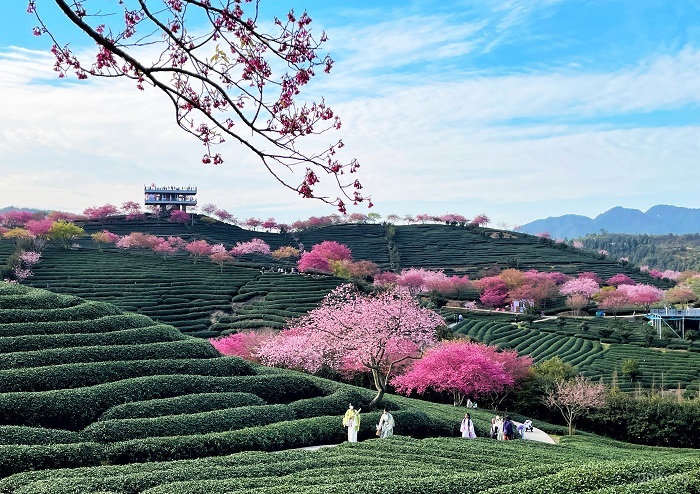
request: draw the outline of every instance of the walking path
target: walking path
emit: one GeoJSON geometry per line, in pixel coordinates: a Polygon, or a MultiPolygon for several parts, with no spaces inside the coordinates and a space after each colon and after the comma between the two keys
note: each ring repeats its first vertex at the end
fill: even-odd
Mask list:
{"type": "MultiPolygon", "coordinates": [[[[533,428],[533,432],[524,432],[524,435],[523,439],[533,441],[542,442],[548,444],[556,444],[556,442],[547,434],[543,431],[537,428],[533,428]]],[[[314,451],[322,448],[333,447],[338,445],[336,444],[328,444],[326,445],[320,445],[297,448],[303,450],[314,451]]],[[[517,426],[522,424],[518,422],[513,421],[517,426]]]]}

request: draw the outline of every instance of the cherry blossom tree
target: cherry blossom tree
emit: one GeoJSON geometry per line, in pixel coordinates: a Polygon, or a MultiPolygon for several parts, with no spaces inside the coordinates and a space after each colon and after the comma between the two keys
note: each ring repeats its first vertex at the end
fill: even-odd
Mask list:
{"type": "Polygon", "coordinates": [[[396,289],[370,294],[360,293],[347,283],[337,288],[327,295],[318,307],[262,346],[259,353],[262,364],[304,369],[314,373],[324,366],[348,373],[371,372],[377,394],[370,404],[370,409],[381,401],[390,379],[401,365],[412,359],[420,358],[424,349],[436,343],[436,330],[445,324],[443,318],[431,310],[419,306],[406,290],[396,289]]]}
{"type": "Polygon", "coordinates": [[[602,289],[597,295],[597,299],[598,307],[602,309],[611,311],[616,318],[616,316],[620,309],[633,305],[628,295],[624,290],[616,289],[602,289]]]}
{"type": "Polygon", "coordinates": [[[279,226],[275,219],[273,218],[268,218],[268,219],[263,222],[262,222],[260,226],[264,229],[269,232],[270,230],[278,228],[279,226]]]}
{"type": "Polygon", "coordinates": [[[212,246],[204,240],[199,240],[197,241],[193,241],[189,243],[185,246],[185,250],[189,253],[193,260],[194,264],[203,256],[209,256],[212,252],[212,246]]]}
{"type": "Polygon", "coordinates": [[[209,339],[209,341],[222,355],[231,356],[237,356],[257,363],[261,363],[257,354],[259,349],[268,339],[272,337],[272,333],[268,331],[244,331],[220,337],[209,339]]]}
{"type": "Polygon", "coordinates": [[[672,304],[678,304],[687,305],[689,302],[697,300],[697,296],[692,290],[690,286],[686,285],[678,285],[669,289],[665,293],[665,300],[672,304]]]}
{"type": "Polygon", "coordinates": [[[486,215],[482,213],[475,217],[470,223],[470,224],[482,227],[486,227],[490,220],[486,215]]]}
{"type": "Polygon", "coordinates": [[[106,204],[102,206],[92,207],[86,208],[83,213],[88,219],[93,220],[101,221],[109,217],[119,215],[119,209],[115,206],[111,204],[106,204]]]}
{"type": "Polygon", "coordinates": [[[255,230],[263,223],[262,220],[252,217],[245,220],[245,225],[251,228],[251,229],[255,230]]]}
{"type": "Polygon", "coordinates": [[[556,284],[548,274],[532,270],[525,272],[526,280],[524,284],[514,290],[510,291],[509,295],[512,300],[532,300],[534,305],[535,310],[544,308],[546,301],[554,297],[558,294],[558,289],[556,284]]]}
{"type": "Polygon", "coordinates": [[[191,216],[187,212],[175,209],[173,209],[170,213],[169,221],[174,223],[181,224],[185,224],[191,222],[191,216]]]}
{"type": "Polygon", "coordinates": [[[321,53],[327,38],[323,31],[314,36],[311,17],[305,12],[298,14],[291,9],[284,17],[270,19],[270,33],[259,27],[268,23],[258,19],[260,1],[223,0],[216,2],[193,0],[121,0],[117,3],[80,0],[54,0],[65,16],[87,39],[96,43],[94,60],[87,62],[71,48],[71,44],[60,41],[40,14],[41,3],[30,0],[28,11],[36,16],[35,36],[49,36],[55,61],[54,69],[60,78],[73,74],[79,79],[98,77],[131,79],[139,91],[151,86],[164,93],[173,104],[176,123],[186,132],[199,139],[206,149],[202,162],[223,164],[223,157],[213,149],[227,140],[237,142],[256,156],[279,183],[306,198],[317,198],[346,212],[346,201],[356,204],[365,201],[360,181],[352,178],[361,165],[355,160],[339,161],[343,143],[340,139],[314,151],[298,142],[303,138],[341,128],[341,121],[324,100],[308,104],[297,100],[303,88],[321,71],[329,73],[334,61],[321,53]],[[341,194],[335,198],[315,194],[316,186],[324,175],[330,177],[341,194]],[[290,183],[283,173],[301,169],[303,177],[297,185],[290,183]]]}
{"type": "Polygon", "coordinates": [[[99,252],[103,251],[105,245],[110,244],[116,244],[120,240],[120,236],[111,232],[107,230],[102,230],[102,231],[91,234],[91,237],[97,246],[99,252]]]}
{"type": "Polygon", "coordinates": [[[619,273],[611,277],[606,280],[606,284],[613,286],[626,285],[634,285],[637,283],[633,279],[623,273],[619,273]]]}
{"type": "Polygon", "coordinates": [[[267,243],[257,237],[247,242],[237,242],[234,248],[231,249],[230,253],[234,256],[240,256],[248,254],[255,254],[270,255],[271,251],[270,247],[267,243]]]}
{"type": "Polygon", "coordinates": [[[39,220],[30,220],[25,223],[25,227],[33,237],[33,244],[40,252],[44,249],[48,240],[52,225],[53,227],[54,220],[46,218],[39,220]]]}
{"type": "Polygon", "coordinates": [[[638,284],[636,285],[621,285],[618,287],[618,291],[622,291],[627,296],[631,303],[641,306],[648,312],[652,304],[662,301],[664,294],[663,290],[653,286],[644,284],[638,284]]]}
{"type": "Polygon", "coordinates": [[[153,252],[157,254],[162,254],[164,259],[167,259],[168,255],[171,255],[177,252],[176,248],[164,239],[160,239],[161,241],[152,247],[153,252]]]}
{"type": "Polygon", "coordinates": [[[329,261],[352,260],[352,254],[350,249],[346,245],[333,241],[325,241],[318,244],[314,245],[311,250],[302,254],[297,264],[299,271],[304,272],[316,271],[326,273],[331,273],[331,267],[329,261]]]}
{"type": "Polygon", "coordinates": [[[604,406],[606,394],[604,385],[600,383],[595,384],[583,376],[578,376],[573,379],[568,381],[560,380],[555,382],[554,386],[547,390],[546,394],[543,398],[543,402],[547,407],[558,410],[567,422],[568,430],[568,435],[573,435],[575,420],[585,411],[592,408],[598,408],[604,406]]]}
{"type": "Polygon", "coordinates": [[[29,221],[35,218],[32,213],[27,211],[12,210],[7,212],[3,216],[3,223],[7,228],[17,227],[25,225],[29,221]]]}
{"type": "Polygon", "coordinates": [[[507,286],[500,276],[488,276],[475,281],[474,282],[475,286],[481,291],[480,299],[481,303],[488,307],[497,307],[502,305],[507,301],[509,294],[507,286]]]}
{"type": "Polygon", "coordinates": [[[590,278],[583,278],[579,277],[566,282],[559,288],[560,294],[567,296],[566,305],[571,308],[579,315],[581,309],[586,305],[587,305],[593,295],[598,292],[600,288],[597,282],[590,278]]]}
{"type": "Polygon", "coordinates": [[[213,252],[208,256],[212,262],[216,264],[220,267],[220,272],[223,273],[223,269],[224,265],[234,260],[230,253],[224,250],[225,251],[219,251],[213,252]]]}
{"type": "Polygon", "coordinates": [[[412,391],[421,394],[430,389],[439,393],[449,393],[452,397],[455,406],[462,404],[465,398],[477,399],[490,394],[500,394],[527,374],[529,368],[532,364],[532,360],[529,356],[520,358],[514,350],[498,351],[497,347],[466,341],[445,342],[428,350],[421,359],[413,362],[405,374],[396,376],[392,381],[398,392],[409,395],[412,391]]]}
{"type": "Polygon", "coordinates": [[[145,218],[145,214],[141,210],[141,205],[134,201],[127,201],[122,204],[121,208],[125,215],[125,219],[128,221],[139,220],[145,218]]]}

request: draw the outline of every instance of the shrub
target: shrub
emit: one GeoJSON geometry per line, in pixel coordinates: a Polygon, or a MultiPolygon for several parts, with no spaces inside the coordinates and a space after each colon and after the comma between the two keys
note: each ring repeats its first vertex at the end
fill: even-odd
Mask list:
{"type": "Polygon", "coordinates": [[[195,413],[243,406],[264,405],[265,401],[252,393],[228,392],[220,393],[205,393],[142,401],[121,404],[109,409],[101,416],[99,420],[107,420],[133,418],[144,418],[183,414],[195,413]]]}

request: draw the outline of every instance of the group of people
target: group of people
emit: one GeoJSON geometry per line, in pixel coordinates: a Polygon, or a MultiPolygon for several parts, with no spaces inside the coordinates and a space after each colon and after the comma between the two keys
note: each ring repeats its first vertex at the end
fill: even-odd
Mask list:
{"type": "MultiPolygon", "coordinates": [[[[491,425],[489,436],[491,439],[511,441],[517,437],[524,437],[524,432],[533,430],[532,421],[528,419],[524,423],[517,426],[509,416],[502,417],[498,415],[491,419],[491,425]]],[[[357,435],[360,428],[361,420],[361,409],[355,409],[351,403],[342,420],[342,425],[348,429],[348,442],[357,442],[357,435]]],[[[376,428],[376,435],[382,439],[392,436],[395,423],[394,418],[387,408],[385,407],[376,428]]],[[[474,424],[470,413],[466,413],[460,424],[461,437],[470,439],[477,438],[476,434],[474,424]]]]}
{"type": "MultiPolygon", "coordinates": [[[[343,426],[348,428],[348,442],[357,442],[357,434],[360,428],[361,420],[361,408],[356,410],[351,403],[342,420],[343,426]]],[[[378,423],[376,426],[376,434],[379,438],[384,439],[393,435],[393,430],[395,425],[395,421],[392,414],[385,407],[378,423]]]]}
{"type": "Polygon", "coordinates": [[[498,440],[512,440],[516,438],[516,425],[509,416],[502,417],[497,415],[491,419],[490,438],[498,440]]]}

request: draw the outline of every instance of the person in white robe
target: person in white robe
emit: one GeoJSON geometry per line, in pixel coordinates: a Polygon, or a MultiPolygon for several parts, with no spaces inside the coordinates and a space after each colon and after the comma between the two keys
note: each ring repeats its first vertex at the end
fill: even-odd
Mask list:
{"type": "Polygon", "coordinates": [[[463,438],[467,438],[472,439],[477,437],[475,433],[474,425],[470,414],[471,413],[467,413],[461,423],[460,429],[463,438]]]}
{"type": "Polygon", "coordinates": [[[393,429],[395,425],[395,422],[392,414],[385,408],[382,415],[381,414],[380,420],[377,426],[377,431],[379,431],[379,438],[384,439],[393,435],[393,429]]]}
{"type": "Polygon", "coordinates": [[[361,409],[355,410],[352,404],[349,404],[349,407],[344,416],[342,422],[344,427],[347,427],[348,431],[348,442],[357,442],[357,434],[359,430],[360,426],[361,417],[360,416],[361,409]]]}

